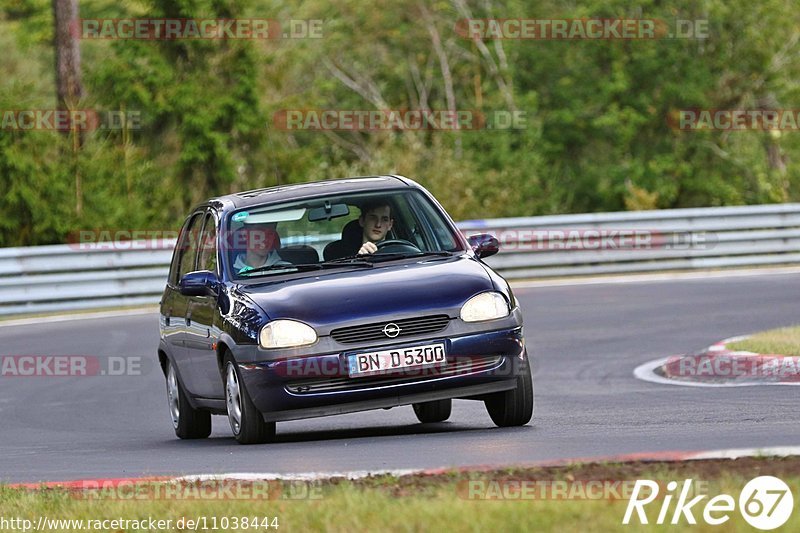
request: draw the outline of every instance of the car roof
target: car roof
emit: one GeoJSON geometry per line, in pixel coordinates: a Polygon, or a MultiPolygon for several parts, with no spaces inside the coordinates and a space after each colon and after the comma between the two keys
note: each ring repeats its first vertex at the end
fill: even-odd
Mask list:
{"type": "Polygon", "coordinates": [[[239,192],[210,199],[201,205],[216,205],[226,210],[285,201],[290,200],[301,200],[323,196],[357,192],[363,192],[402,187],[419,187],[414,181],[399,175],[383,175],[381,176],[365,176],[342,179],[284,185],[239,192]]]}

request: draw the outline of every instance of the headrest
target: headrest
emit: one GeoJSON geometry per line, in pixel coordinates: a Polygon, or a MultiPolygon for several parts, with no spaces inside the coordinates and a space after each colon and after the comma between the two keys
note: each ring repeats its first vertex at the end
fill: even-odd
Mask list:
{"type": "Polygon", "coordinates": [[[348,242],[361,241],[363,233],[363,230],[359,223],[357,219],[349,222],[345,225],[342,231],[342,241],[348,242]]]}

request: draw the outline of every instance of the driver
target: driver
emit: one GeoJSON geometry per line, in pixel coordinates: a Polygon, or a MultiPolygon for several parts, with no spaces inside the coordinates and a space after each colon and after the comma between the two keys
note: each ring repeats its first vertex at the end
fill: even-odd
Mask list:
{"type": "Polygon", "coordinates": [[[359,224],[362,228],[362,244],[357,253],[358,255],[371,254],[377,252],[377,244],[384,240],[387,234],[391,230],[394,221],[392,217],[390,204],[383,202],[377,202],[364,205],[359,220],[359,224]]]}

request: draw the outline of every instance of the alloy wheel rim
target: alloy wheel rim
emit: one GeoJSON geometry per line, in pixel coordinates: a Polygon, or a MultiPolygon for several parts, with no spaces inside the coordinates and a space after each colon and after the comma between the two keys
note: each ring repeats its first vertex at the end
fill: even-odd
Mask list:
{"type": "Polygon", "coordinates": [[[178,428],[180,417],[179,392],[176,373],[172,365],[170,363],[167,378],[167,387],[169,408],[174,428],[178,428]]]}
{"type": "Polygon", "coordinates": [[[232,363],[228,363],[226,373],[226,395],[228,416],[232,430],[235,435],[239,434],[241,427],[242,414],[241,403],[241,396],[238,378],[234,367],[232,363]]]}

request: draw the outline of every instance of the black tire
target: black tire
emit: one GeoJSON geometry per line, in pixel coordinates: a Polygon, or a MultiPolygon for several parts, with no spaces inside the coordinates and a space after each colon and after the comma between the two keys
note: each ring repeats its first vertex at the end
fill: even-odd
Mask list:
{"type": "Polygon", "coordinates": [[[210,435],[212,427],[211,422],[211,413],[206,410],[201,410],[192,408],[183,387],[171,362],[167,359],[165,372],[169,407],[175,433],[180,439],[201,439],[206,438],[210,435]]]}
{"type": "Polygon", "coordinates": [[[271,442],[276,434],[276,422],[264,422],[262,415],[254,405],[241,378],[241,374],[230,353],[227,353],[223,361],[222,377],[225,390],[226,407],[232,431],[237,441],[241,444],[259,444],[271,442]],[[236,411],[238,406],[239,417],[237,422],[236,411]],[[233,381],[229,382],[229,375],[233,381]]]}
{"type": "Polygon", "coordinates": [[[534,410],[534,401],[533,384],[529,362],[526,355],[523,363],[524,367],[520,376],[517,377],[517,387],[511,390],[493,394],[485,400],[485,405],[492,420],[499,427],[521,426],[527,424],[532,418],[534,410]]]}
{"type": "Polygon", "coordinates": [[[450,417],[452,409],[452,399],[446,399],[440,400],[413,404],[413,409],[416,416],[421,423],[433,423],[445,421],[450,417]]]}

